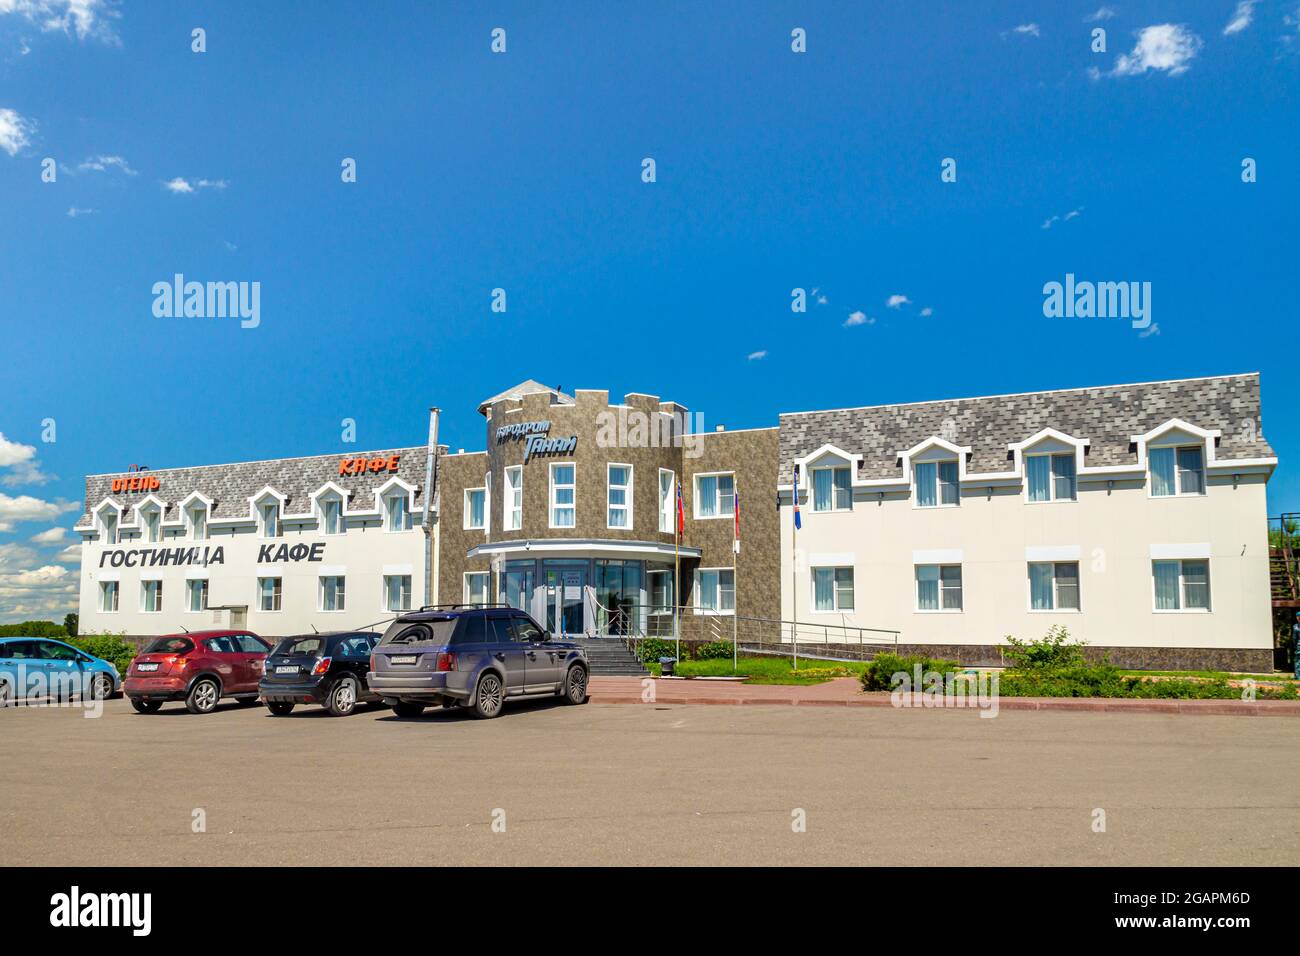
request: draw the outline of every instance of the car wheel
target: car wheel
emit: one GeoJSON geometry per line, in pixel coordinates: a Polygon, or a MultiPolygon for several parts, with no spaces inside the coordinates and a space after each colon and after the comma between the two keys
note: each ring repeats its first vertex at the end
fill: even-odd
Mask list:
{"type": "Polygon", "coordinates": [[[113,688],[112,680],[106,674],[96,674],[91,681],[88,690],[89,697],[94,700],[103,700],[107,699],[111,696],[113,688]]]}
{"type": "Polygon", "coordinates": [[[133,709],[142,714],[148,714],[157,712],[162,707],[162,701],[136,698],[131,698],[130,702],[133,709]]]}
{"type": "Polygon", "coordinates": [[[326,710],[333,716],[346,716],[354,712],[357,702],[357,682],[354,677],[346,676],[339,679],[332,688],[326,700],[326,710]]]}
{"type": "Polygon", "coordinates": [[[195,683],[188,695],[185,702],[187,709],[194,714],[202,714],[211,713],[216,707],[220,697],[220,691],[216,681],[211,678],[202,678],[195,683]]]}
{"type": "Polygon", "coordinates": [[[566,676],[564,692],[564,700],[566,704],[577,705],[586,703],[588,699],[587,692],[587,673],[584,667],[576,665],[570,668],[566,676]]]}
{"type": "Polygon", "coordinates": [[[475,716],[481,719],[490,719],[496,717],[500,714],[504,700],[504,688],[500,679],[495,673],[489,672],[480,677],[474,697],[472,708],[475,716]]]}
{"type": "Polygon", "coordinates": [[[267,701],[266,706],[272,715],[279,716],[284,716],[290,714],[296,705],[290,701],[267,701]]]}
{"type": "Polygon", "coordinates": [[[407,718],[415,718],[421,716],[425,709],[425,705],[420,703],[400,701],[393,705],[392,709],[398,717],[407,718]]]}

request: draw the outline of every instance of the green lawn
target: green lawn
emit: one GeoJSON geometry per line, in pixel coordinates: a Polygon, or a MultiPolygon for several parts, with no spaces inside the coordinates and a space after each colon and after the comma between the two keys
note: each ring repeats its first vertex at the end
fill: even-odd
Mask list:
{"type": "Polygon", "coordinates": [[[1293,675],[1283,672],[1265,674],[1186,670],[1125,670],[1120,671],[1125,676],[1148,677],[1178,677],[1216,680],[1241,681],[1247,679],[1283,683],[1294,680],[1293,675]]]}
{"type": "MultiPolygon", "coordinates": [[[[694,661],[688,660],[677,663],[676,674],[685,677],[719,677],[746,676],[746,683],[757,684],[808,685],[821,683],[837,677],[856,677],[867,665],[863,662],[849,662],[800,659],[798,672],[792,669],[791,660],[785,657],[741,656],[734,670],[731,659],[694,661]]],[[[652,674],[660,676],[660,665],[656,662],[645,664],[652,674]]]]}

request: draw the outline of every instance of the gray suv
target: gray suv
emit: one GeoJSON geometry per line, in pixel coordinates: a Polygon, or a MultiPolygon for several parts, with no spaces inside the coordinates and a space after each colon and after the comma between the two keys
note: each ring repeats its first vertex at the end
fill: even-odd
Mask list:
{"type": "Polygon", "coordinates": [[[586,703],[589,666],[584,651],[573,643],[554,640],[525,613],[507,605],[434,605],[404,614],[392,623],[372,652],[368,684],[401,717],[417,717],[429,705],[465,706],[478,718],[498,717],[507,698],[557,696],[571,704],[586,703]]]}

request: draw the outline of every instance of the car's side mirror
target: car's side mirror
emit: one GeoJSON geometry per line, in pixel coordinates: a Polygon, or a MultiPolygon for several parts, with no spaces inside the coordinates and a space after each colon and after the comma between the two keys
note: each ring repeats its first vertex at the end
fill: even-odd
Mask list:
{"type": "Polygon", "coordinates": [[[542,632],[540,639],[543,642],[547,642],[553,640],[552,635],[548,632],[542,632]]]}

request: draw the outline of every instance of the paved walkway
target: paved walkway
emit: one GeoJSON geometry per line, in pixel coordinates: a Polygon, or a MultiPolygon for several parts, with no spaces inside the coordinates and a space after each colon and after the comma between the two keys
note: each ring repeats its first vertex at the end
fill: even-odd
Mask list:
{"type": "MultiPolygon", "coordinates": [[[[892,707],[891,696],[886,692],[863,693],[856,678],[839,678],[815,685],[754,685],[731,681],[594,676],[590,680],[589,691],[592,702],[607,704],[647,703],[700,704],[892,707]],[[648,702],[645,698],[647,679],[654,684],[654,699],[648,702]]],[[[998,707],[1002,710],[1036,710],[1258,716],[1300,716],[1300,701],[1174,700],[1149,700],[1094,698],[1026,698],[998,697],[998,707]]]]}

